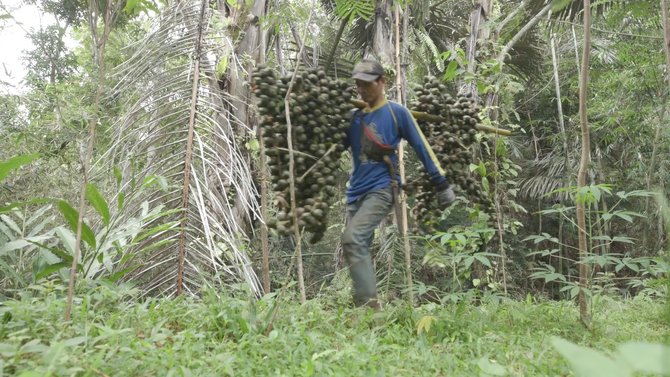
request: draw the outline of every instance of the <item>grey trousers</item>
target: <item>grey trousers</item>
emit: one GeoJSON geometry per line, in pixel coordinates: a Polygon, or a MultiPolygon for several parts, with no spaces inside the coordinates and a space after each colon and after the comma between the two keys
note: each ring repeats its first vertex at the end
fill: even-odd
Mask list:
{"type": "Polygon", "coordinates": [[[391,187],[367,193],[352,203],[347,204],[347,220],[341,240],[343,249],[343,253],[348,263],[353,285],[354,303],[358,306],[368,304],[374,299],[375,303],[377,298],[376,278],[369,249],[373,239],[375,228],[379,226],[384,217],[390,213],[393,205],[393,201],[391,187]]]}

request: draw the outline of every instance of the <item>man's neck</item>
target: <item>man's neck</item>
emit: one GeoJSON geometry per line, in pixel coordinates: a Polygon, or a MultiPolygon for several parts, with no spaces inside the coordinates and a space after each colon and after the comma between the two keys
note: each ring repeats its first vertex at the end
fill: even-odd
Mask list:
{"type": "Polygon", "coordinates": [[[376,109],[380,106],[384,104],[386,101],[386,100],[385,96],[381,96],[373,103],[368,103],[367,105],[367,109],[365,110],[372,110],[376,109]]]}

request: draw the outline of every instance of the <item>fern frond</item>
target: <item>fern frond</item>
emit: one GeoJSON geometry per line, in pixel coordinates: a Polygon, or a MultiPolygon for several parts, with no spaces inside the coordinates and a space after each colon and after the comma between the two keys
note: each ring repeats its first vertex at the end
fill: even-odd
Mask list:
{"type": "Polygon", "coordinates": [[[433,59],[439,71],[442,72],[444,71],[444,63],[440,56],[440,52],[439,52],[437,47],[429,35],[423,30],[415,30],[416,34],[418,38],[423,44],[432,54],[433,59]]]}
{"type": "Polygon", "coordinates": [[[350,22],[359,18],[368,21],[371,19],[374,14],[375,8],[375,0],[335,0],[335,13],[342,19],[348,19],[350,22]]]}

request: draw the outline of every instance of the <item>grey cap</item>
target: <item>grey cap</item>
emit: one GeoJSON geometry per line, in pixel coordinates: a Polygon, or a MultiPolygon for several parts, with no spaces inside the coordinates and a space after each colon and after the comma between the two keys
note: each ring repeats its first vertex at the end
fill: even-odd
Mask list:
{"type": "Polygon", "coordinates": [[[370,82],[377,80],[380,76],[384,75],[384,70],[381,64],[373,60],[365,59],[355,65],[352,75],[352,79],[365,81],[370,82]]]}

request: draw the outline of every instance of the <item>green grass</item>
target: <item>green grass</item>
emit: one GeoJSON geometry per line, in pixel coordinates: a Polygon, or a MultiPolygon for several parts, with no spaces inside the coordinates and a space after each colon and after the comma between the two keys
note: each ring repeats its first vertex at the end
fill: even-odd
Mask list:
{"type": "Polygon", "coordinates": [[[63,291],[46,288],[24,292],[21,299],[4,302],[0,307],[0,375],[37,376],[317,376],[329,375],[346,376],[572,376],[567,364],[549,343],[550,336],[559,336],[579,344],[607,351],[626,341],[664,342],[669,328],[663,317],[665,308],[661,302],[640,298],[624,301],[601,297],[594,305],[594,328],[589,333],[579,324],[577,308],[571,303],[527,300],[522,302],[485,300],[477,305],[463,303],[444,306],[432,304],[411,308],[401,303],[388,305],[381,314],[342,307],[335,296],[324,296],[299,306],[292,297],[281,300],[271,297],[257,301],[226,296],[220,298],[208,293],[203,298],[155,299],[140,301],[132,291],[98,286],[87,288],[88,293],[79,299],[70,325],[62,321],[65,305],[63,291]],[[275,304],[281,305],[271,332],[265,332],[275,304]]]}

